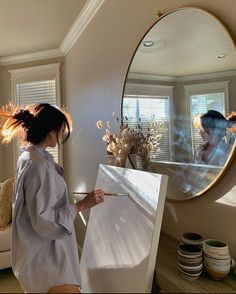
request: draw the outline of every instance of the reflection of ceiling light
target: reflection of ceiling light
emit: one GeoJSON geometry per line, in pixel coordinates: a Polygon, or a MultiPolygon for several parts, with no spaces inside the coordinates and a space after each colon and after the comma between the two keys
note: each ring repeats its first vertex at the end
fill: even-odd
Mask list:
{"type": "Polygon", "coordinates": [[[150,47],[154,46],[154,41],[146,41],[142,42],[143,47],[150,47]]]}
{"type": "Polygon", "coordinates": [[[220,54],[216,57],[219,59],[225,58],[227,55],[228,54],[220,54]]]}

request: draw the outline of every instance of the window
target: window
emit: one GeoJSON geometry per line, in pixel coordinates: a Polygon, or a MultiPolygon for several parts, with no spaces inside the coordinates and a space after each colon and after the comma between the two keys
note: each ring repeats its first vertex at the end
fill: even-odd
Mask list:
{"type": "Polygon", "coordinates": [[[191,129],[192,151],[193,155],[195,149],[196,151],[197,146],[201,145],[203,142],[198,129],[194,127],[193,122],[194,117],[205,113],[209,110],[215,110],[221,112],[224,116],[228,110],[228,82],[221,82],[217,83],[208,83],[204,84],[194,85],[185,86],[186,94],[187,94],[190,107],[191,121],[191,129]]]}
{"type": "MultiPolygon", "coordinates": [[[[148,86],[147,91],[143,91],[150,94],[146,95],[134,94],[127,94],[130,92],[136,92],[133,87],[134,85],[131,86],[127,85],[123,101],[123,117],[127,117],[127,120],[123,120],[129,125],[134,127],[138,124],[140,124],[142,128],[144,133],[149,128],[151,124],[154,120],[163,123],[164,128],[167,130],[163,133],[159,142],[160,151],[153,150],[151,153],[152,160],[157,161],[171,161],[171,154],[172,156],[171,147],[171,107],[172,87],[165,88],[163,87],[160,91],[160,86],[155,86],[155,92],[152,91],[153,86],[148,86]]],[[[145,85],[138,85],[144,89],[145,85]]]]}
{"type": "MultiPolygon", "coordinates": [[[[20,105],[34,104],[41,103],[49,103],[56,106],[60,106],[60,95],[59,72],[59,63],[34,67],[12,70],[8,71],[11,73],[12,89],[12,96],[15,104],[20,105]]],[[[49,148],[48,151],[53,155],[56,162],[62,163],[61,157],[61,153],[58,147],[54,148],[49,148]]],[[[15,167],[20,151],[18,145],[15,145],[14,149],[15,157],[14,155],[15,167]]]]}

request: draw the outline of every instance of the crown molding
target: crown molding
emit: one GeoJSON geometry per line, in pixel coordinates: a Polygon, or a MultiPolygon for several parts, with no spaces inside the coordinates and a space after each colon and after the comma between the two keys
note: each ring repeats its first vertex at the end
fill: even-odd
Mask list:
{"type": "Polygon", "coordinates": [[[40,60],[52,58],[62,57],[66,55],[70,50],[78,39],[93,17],[97,12],[102,5],[106,0],[87,0],[86,3],[70,29],[66,35],[59,48],[31,53],[17,55],[5,57],[0,58],[0,65],[4,66],[14,64],[20,63],[40,60]]]}
{"type": "Polygon", "coordinates": [[[236,70],[231,70],[227,71],[217,72],[205,74],[193,75],[178,77],[176,79],[177,82],[184,82],[188,81],[201,80],[217,78],[227,77],[234,76],[236,75],[236,70]]]}
{"type": "Polygon", "coordinates": [[[215,72],[206,74],[202,74],[185,76],[181,76],[177,77],[173,76],[164,76],[149,74],[134,73],[130,72],[127,79],[129,81],[135,80],[148,81],[154,81],[158,82],[162,81],[167,82],[184,82],[202,80],[220,78],[227,77],[236,76],[236,70],[228,70],[230,71],[215,72]]]}
{"type": "Polygon", "coordinates": [[[131,71],[128,75],[128,80],[132,80],[132,79],[136,80],[153,81],[159,81],[172,82],[176,82],[176,77],[172,76],[157,75],[151,74],[133,73],[131,71]]]}
{"type": "Polygon", "coordinates": [[[14,64],[26,62],[34,61],[52,58],[63,57],[64,55],[60,49],[59,48],[55,48],[57,49],[54,49],[42,51],[32,53],[22,54],[6,57],[4,57],[0,58],[0,65],[5,65],[3,66],[14,64]]]}
{"type": "Polygon", "coordinates": [[[60,46],[60,50],[66,55],[70,50],[78,39],[93,17],[94,16],[105,1],[106,0],[87,0],[86,3],[81,11],[81,12],[76,19],[71,28],[65,37],[60,46]]]}

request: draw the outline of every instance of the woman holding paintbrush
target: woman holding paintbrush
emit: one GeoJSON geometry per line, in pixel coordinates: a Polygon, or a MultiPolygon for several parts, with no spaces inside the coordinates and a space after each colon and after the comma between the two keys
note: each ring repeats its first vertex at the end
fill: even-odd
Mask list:
{"type": "Polygon", "coordinates": [[[18,159],[13,202],[12,233],[12,265],[13,271],[25,292],[34,293],[80,293],[81,280],[79,266],[78,252],[74,228],[74,220],[77,213],[82,210],[90,208],[104,201],[104,192],[100,190],[91,191],[82,201],[73,204],[69,204],[66,184],[62,176],[63,168],[54,162],[53,158],[47,151],[47,147],[53,147],[64,142],[69,138],[72,127],[71,119],[69,114],[49,104],[39,104],[22,108],[11,105],[0,109],[0,133],[3,143],[9,143],[17,134],[24,151],[18,159]]]}

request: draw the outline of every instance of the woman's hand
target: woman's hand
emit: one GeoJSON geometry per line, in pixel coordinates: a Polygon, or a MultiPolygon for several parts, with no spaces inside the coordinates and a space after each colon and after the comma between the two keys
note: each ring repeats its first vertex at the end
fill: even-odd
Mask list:
{"type": "Polygon", "coordinates": [[[96,205],[101,203],[104,202],[104,191],[100,189],[98,189],[91,192],[82,200],[76,203],[77,208],[78,212],[82,211],[83,210],[91,208],[96,205]]]}

